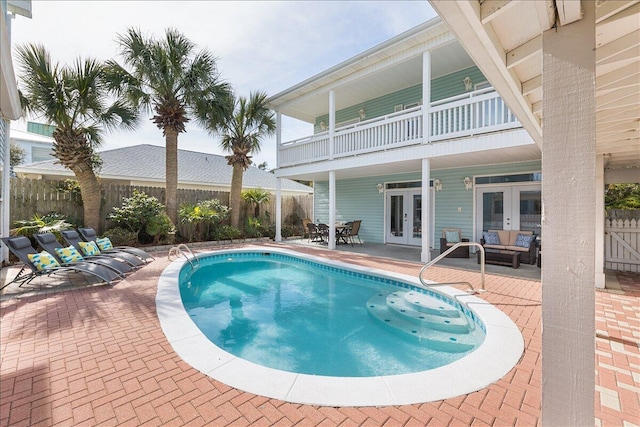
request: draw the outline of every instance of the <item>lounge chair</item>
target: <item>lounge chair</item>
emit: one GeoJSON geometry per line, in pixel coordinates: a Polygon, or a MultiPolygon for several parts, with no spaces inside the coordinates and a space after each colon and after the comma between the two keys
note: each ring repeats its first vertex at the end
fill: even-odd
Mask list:
{"type": "MultiPolygon", "coordinates": [[[[112,250],[114,251],[101,251],[100,253],[103,255],[117,258],[125,261],[132,266],[137,267],[141,266],[146,262],[135,255],[125,252],[112,250]]],[[[78,232],[74,230],[62,230],[61,233],[66,243],[75,247],[78,251],[83,252],[80,244],[85,242],[80,236],[78,232]]]]}
{"type": "MultiPolygon", "coordinates": [[[[442,228],[442,236],[440,239],[440,255],[446,251],[456,244],[460,242],[469,242],[469,238],[462,238],[462,230],[459,228],[442,228]]],[[[461,246],[454,250],[454,251],[447,255],[448,258],[469,258],[469,246],[461,246]]]]}
{"type": "Polygon", "coordinates": [[[84,262],[78,262],[64,266],[42,267],[39,268],[34,262],[29,259],[29,255],[41,255],[32,247],[31,242],[27,237],[21,236],[15,237],[4,237],[0,239],[9,249],[23,264],[23,266],[14,279],[3,286],[2,289],[12,283],[19,283],[19,287],[30,282],[36,277],[58,273],[69,273],[74,272],[85,273],[94,276],[110,285],[115,280],[121,279],[121,276],[114,271],[103,266],[96,264],[84,262]]]}
{"type": "MultiPolygon", "coordinates": [[[[66,247],[61,244],[53,233],[38,233],[33,235],[35,240],[41,248],[53,256],[64,267],[67,263],[62,258],[58,252],[58,250],[62,250],[66,247]]],[[[79,251],[85,261],[97,264],[102,265],[115,271],[120,275],[124,277],[126,273],[130,272],[134,269],[130,264],[112,257],[96,256],[86,256],[79,251]]]]}
{"type": "MultiPolygon", "coordinates": [[[[142,249],[129,246],[120,246],[112,248],[117,251],[122,251],[130,253],[140,258],[146,262],[151,262],[149,261],[156,259],[151,255],[142,249]]],[[[98,238],[97,234],[93,228],[78,228],[78,233],[87,241],[96,241],[98,238]]]]}

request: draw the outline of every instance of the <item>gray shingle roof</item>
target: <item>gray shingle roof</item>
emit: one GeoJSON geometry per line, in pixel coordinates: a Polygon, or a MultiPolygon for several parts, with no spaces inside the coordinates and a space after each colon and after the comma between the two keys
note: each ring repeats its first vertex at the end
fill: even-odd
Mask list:
{"type": "MultiPolygon", "coordinates": [[[[165,177],[165,147],[144,144],[99,152],[103,162],[99,175],[106,178],[137,180],[158,180],[163,181],[165,177]]],[[[204,184],[224,186],[230,186],[231,182],[232,170],[223,156],[185,150],[178,150],[178,183],[204,184]]],[[[243,175],[243,188],[261,188],[267,190],[275,190],[277,178],[272,174],[254,167],[249,167],[243,175]]],[[[53,174],[67,169],[62,166],[54,163],[55,159],[21,166],[15,168],[16,172],[28,173],[34,171],[41,173],[46,170],[53,174]]],[[[288,179],[282,179],[282,189],[290,191],[313,192],[312,188],[288,179]]]]}

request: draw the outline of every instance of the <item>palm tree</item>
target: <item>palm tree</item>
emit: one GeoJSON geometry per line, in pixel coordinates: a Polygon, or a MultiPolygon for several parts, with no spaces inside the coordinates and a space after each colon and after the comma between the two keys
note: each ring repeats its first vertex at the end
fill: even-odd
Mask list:
{"type": "Polygon", "coordinates": [[[99,229],[101,188],[95,172],[102,162],[95,150],[101,145],[103,132],[119,127],[134,129],[138,121],[136,111],[127,107],[121,100],[113,100],[104,79],[104,66],[96,60],[77,58],[72,66],[62,66],[51,63],[49,54],[42,45],[31,44],[17,47],[20,82],[19,86],[22,105],[24,112],[42,116],[56,128],[53,134],[53,152],[59,163],[73,171],[79,185],[84,207],[84,226],[99,229]]]}
{"type": "Polygon", "coordinates": [[[177,184],[178,176],[178,163],[177,154],[178,134],[186,131],[185,124],[206,108],[208,120],[215,122],[225,116],[224,107],[231,91],[230,86],[220,81],[215,58],[206,50],[196,53],[194,44],[175,29],[166,29],[164,39],[157,40],[143,36],[138,29],[128,29],[125,35],[119,35],[117,41],[126,66],[130,71],[113,61],[108,62],[111,87],[125,95],[136,108],[153,112],[152,121],[165,135],[166,157],[166,188],[165,201],[167,213],[174,224],[178,224],[177,184]]]}
{"type": "Polygon", "coordinates": [[[266,92],[252,92],[248,99],[244,97],[237,98],[233,97],[232,102],[233,107],[222,124],[211,121],[204,123],[205,127],[212,132],[218,133],[222,136],[221,147],[232,154],[225,157],[228,163],[233,168],[229,202],[231,212],[230,223],[235,227],[240,228],[241,195],[242,191],[243,173],[252,163],[250,154],[259,152],[261,148],[261,141],[263,137],[274,134],[276,128],[274,114],[268,107],[266,92]]]}
{"type": "Polygon", "coordinates": [[[242,200],[246,203],[254,207],[254,217],[258,219],[260,212],[260,206],[269,203],[271,194],[269,192],[259,188],[257,189],[251,189],[243,191],[241,193],[242,200]]]}

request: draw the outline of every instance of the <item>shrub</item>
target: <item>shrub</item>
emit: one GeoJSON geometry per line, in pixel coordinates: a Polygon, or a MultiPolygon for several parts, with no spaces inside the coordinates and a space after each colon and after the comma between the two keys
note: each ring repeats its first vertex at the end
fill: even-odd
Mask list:
{"type": "Polygon", "coordinates": [[[50,232],[54,234],[59,241],[62,241],[62,236],[60,231],[73,228],[73,224],[68,223],[65,215],[57,213],[49,213],[49,214],[42,216],[35,214],[31,220],[19,220],[14,222],[14,228],[10,230],[10,235],[16,235],[25,236],[33,240],[32,238],[33,234],[50,232]]]}
{"type": "Polygon", "coordinates": [[[186,237],[191,241],[195,239],[200,240],[207,240],[211,237],[212,227],[216,226],[229,217],[229,208],[221,203],[218,199],[213,199],[200,202],[194,205],[186,204],[181,206],[178,213],[183,223],[192,224],[195,228],[194,233],[186,237]]]}
{"type": "Polygon", "coordinates": [[[230,225],[222,225],[213,229],[213,236],[214,240],[231,240],[241,238],[242,234],[240,230],[230,225]]]}
{"type": "Polygon", "coordinates": [[[134,189],[132,197],[128,198],[123,198],[123,202],[120,208],[114,207],[112,212],[108,217],[117,225],[134,232],[138,237],[141,231],[145,231],[148,223],[155,217],[159,215],[163,212],[164,206],[156,198],[134,189]]]}
{"type": "Polygon", "coordinates": [[[166,213],[162,212],[149,220],[146,225],[145,232],[154,238],[153,243],[157,246],[161,240],[165,241],[171,245],[174,241],[176,230],[171,220],[166,213]]]}
{"type": "Polygon", "coordinates": [[[112,242],[114,246],[131,246],[137,244],[137,233],[133,231],[120,227],[115,227],[105,231],[104,236],[109,238],[112,242]]]}

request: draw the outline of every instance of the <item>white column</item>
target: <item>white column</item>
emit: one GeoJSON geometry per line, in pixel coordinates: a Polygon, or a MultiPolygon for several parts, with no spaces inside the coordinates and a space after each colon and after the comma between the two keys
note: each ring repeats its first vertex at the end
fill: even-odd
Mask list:
{"type": "Polygon", "coordinates": [[[543,32],[543,82],[544,118],[542,151],[543,199],[542,233],[544,253],[542,265],[542,406],[541,424],[545,426],[585,426],[594,424],[595,354],[595,315],[594,268],[596,205],[593,195],[596,191],[595,111],[595,2],[581,2],[584,14],[582,20],[543,32]]]}
{"type": "MultiPolygon", "coordinates": [[[[431,86],[431,51],[427,51],[423,53],[422,90],[422,97],[423,101],[422,104],[423,126],[423,143],[429,143],[431,135],[430,134],[431,125],[430,123],[431,119],[430,112],[431,86]]],[[[424,199],[424,192],[423,197],[424,199]]],[[[424,232],[423,237],[424,239],[424,232]]]]}
{"type": "MultiPolygon", "coordinates": [[[[5,143],[3,156],[2,181],[2,190],[0,196],[1,200],[2,198],[0,217],[0,235],[4,237],[8,237],[10,228],[10,121],[6,120],[1,116],[0,119],[5,121],[5,131],[4,135],[0,135],[0,138],[5,138],[5,143]]],[[[0,265],[3,260],[8,260],[9,254],[8,249],[4,244],[0,244],[0,265]]]]}
{"type": "MultiPolygon", "coordinates": [[[[275,242],[282,242],[282,236],[281,232],[282,228],[282,206],[281,183],[281,178],[277,178],[276,185],[276,225],[275,242]]],[[[279,154],[282,141],[282,119],[281,112],[277,110],[276,115],[276,169],[279,168],[280,159],[279,158],[279,154]]]]}
{"type": "Polygon", "coordinates": [[[329,172],[329,233],[328,248],[333,251],[336,247],[335,233],[336,211],[336,192],[335,173],[334,169],[329,172]]]}
{"type": "Polygon", "coordinates": [[[281,232],[282,228],[282,204],[281,183],[282,179],[278,177],[276,183],[276,219],[275,217],[276,225],[276,229],[275,242],[282,242],[282,236],[281,232]]]}
{"type": "Polygon", "coordinates": [[[335,91],[330,89],[329,94],[329,159],[334,159],[334,145],[335,123],[335,91]]]}
{"type": "Polygon", "coordinates": [[[596,174],[595,179],[595,192],[594,197],[596,206],[595,213],[595,288],[604,289],[606,280],[604,272],[605,262],[605,197],[604,193],[605,185],[604,169],[605,165],[604,159],[604,155],[597,155],[595,169],[596,174]]]}
{"type": "Polygon", "coordinates": [[[431,222],[430,217],[431,212],[430,199],[430,159],[422,159],[422,216],[421,220],[422,238],[421,245],[422,243],[421,261],[425,263],[431,261],[430,244],[432,239],[430,226],[431,222]]]}

